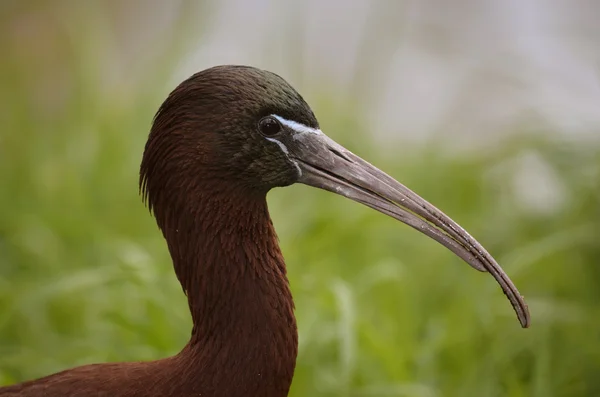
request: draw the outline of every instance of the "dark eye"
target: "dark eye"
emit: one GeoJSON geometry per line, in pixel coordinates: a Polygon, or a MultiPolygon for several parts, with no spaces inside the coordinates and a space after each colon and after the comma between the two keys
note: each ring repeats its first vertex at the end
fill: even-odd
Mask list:
{"type": "Polygon", "coordinates": [[[258,124],[259,131],[266,136],[271,136],[275,135],[281,131],[282,127],[280,123],[273,117],[268,116],[261,119],[258,124]]]}

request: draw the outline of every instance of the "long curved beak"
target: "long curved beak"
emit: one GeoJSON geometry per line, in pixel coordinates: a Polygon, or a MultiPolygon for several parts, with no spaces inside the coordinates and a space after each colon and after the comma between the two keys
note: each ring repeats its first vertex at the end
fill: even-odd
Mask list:
{"type": "Polygon", "coordinates": [[[527,305],[512,281],[483,246],[454,221],[437,208],[385,173],[341,146],[316,129],[311,133],[307,132],[294,134],[289,145],[290,157],[297,162],[302,174],[299,179],[301,183],[333,192],[363,204],[402,222],[425,234],[446,247],[474,268],[483,272],[489,272],[499,284],[515,310],[522,327],[527,328],[530,324],[530,316],[527,305]]]}

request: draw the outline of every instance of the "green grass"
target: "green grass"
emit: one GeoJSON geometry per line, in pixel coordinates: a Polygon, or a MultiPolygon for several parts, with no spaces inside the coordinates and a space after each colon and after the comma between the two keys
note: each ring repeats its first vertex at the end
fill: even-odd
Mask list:
{"type": "MultiPolygon", "coordinates": [[[[324,128],[335,139],[396,177],[466,227],[499,261],[529,301],[533,321],[531,329],[521,330],[507,300],[491,277],[474,271],[442,247],[403,225],[346,199],[300,185],[272,191],[268,201],[288,264],[300,330],[300,353],[291,396],[404,396],[517,397],[590,396],[600,394],[600,147],[552,140],[541,134],[522,134],[486,152],[457,156],[442,149],[449,138],[439,135],[441,142],[420,148],[398,144],[394,157],[368,145],[368,130],[362,129],[352,110],[330,112],[326,98],[311,98],[324,128]],[[534,155],[546,162],[564,198],[553,212],[523,205],[515,193],[515,178],[523,172],[521,158],[534,155]]],[[[191,328],[186,302],[173,273],[164,241],[136,192],[138,166],[152,116],[170,87],[164,85],[169,67],[160,67],[131,87],[106,89],[80,43],[66,45],[64,64],[73,86],[50,112],[32,85],[38,70],[15,50],[0,70],[2,126],[0,140],[0,386],[87,363],[110,361],[155,359],[176,353],[186,342],[191,328]]]]}

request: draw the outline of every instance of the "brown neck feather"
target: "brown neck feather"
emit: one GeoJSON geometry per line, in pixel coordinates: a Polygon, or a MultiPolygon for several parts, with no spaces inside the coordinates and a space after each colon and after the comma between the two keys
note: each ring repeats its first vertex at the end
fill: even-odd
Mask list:
{"type": "Polygon", "coordinates": [[[277,237],[268,212],[265,193],[246,193],[218,184],[205,183],[198,196],[169,207],[169,214],[160,212],[161,207],[155,206],[155,214],[168,244],[177,275],[187,296],[193,321],[192,338],[180,355],[187,361],[187,365],[195,367],[193,378],[197,384],[197,391],[203,395],[287,396],[294,370],[297,353],[297,334],[293,302],[286,274],[285,263],[277,242],[277,237]]]}

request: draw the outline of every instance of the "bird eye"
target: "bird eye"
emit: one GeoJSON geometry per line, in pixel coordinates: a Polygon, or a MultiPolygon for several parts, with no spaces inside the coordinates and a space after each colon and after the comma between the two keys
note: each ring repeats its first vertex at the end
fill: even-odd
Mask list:
{"type": "Polygon", "coordinates": [[[261,119],[258,124],[259,131],[266,136],[271,136],[275,135],[281,131],[282,127],[281,124],[274,118],[269,116],[261,119]]]}

